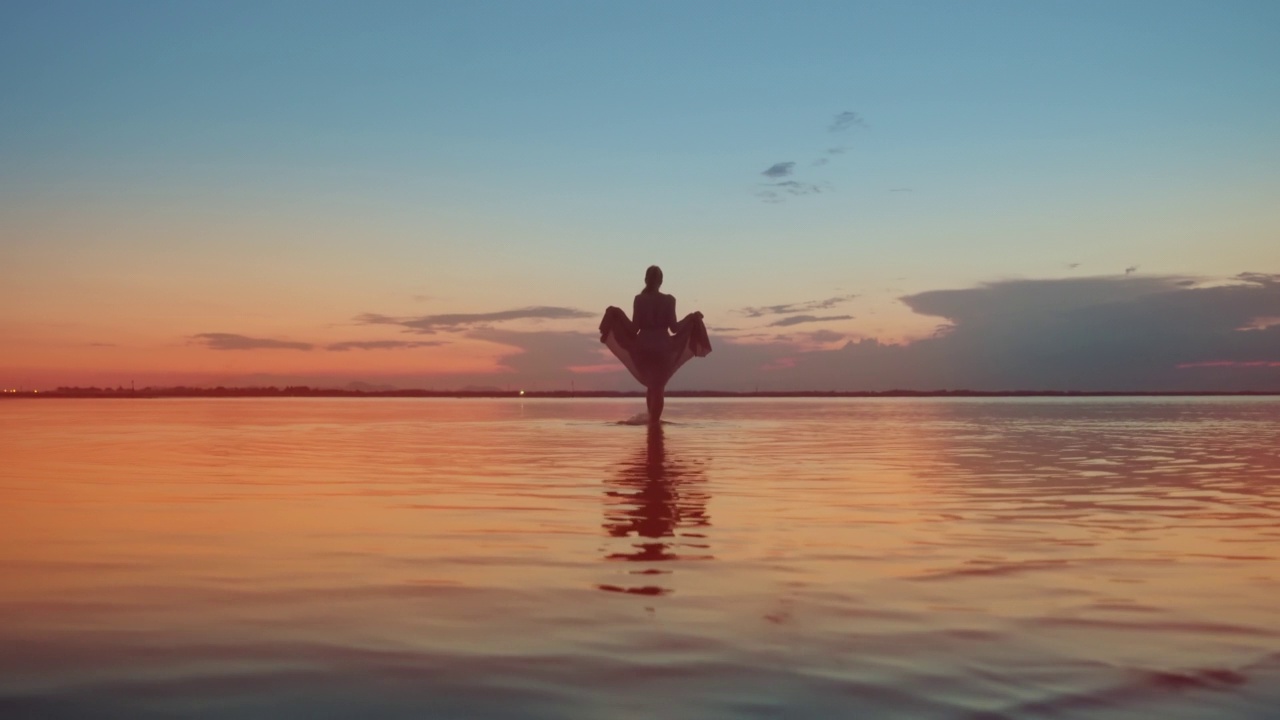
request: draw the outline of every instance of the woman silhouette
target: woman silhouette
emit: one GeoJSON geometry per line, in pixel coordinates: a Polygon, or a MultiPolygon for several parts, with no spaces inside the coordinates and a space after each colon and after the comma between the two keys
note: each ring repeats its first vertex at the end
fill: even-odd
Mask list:
{"type": "Polygon", "coordinates": [[[644,291],[635,296],[631,319],[618,307],[608,307],[600,326],[601,339],[627,368],[647,389],[646,398],[649,424],[660,424],[664,404],[665,386],[677,369],[693,356],[706,356],[711,350],[701,312],[694,312],[677,322],[675,313],[676,299],[671,295],[660,292],[663,276],[661,269],[655,265],[647,268],[644,291]]]}

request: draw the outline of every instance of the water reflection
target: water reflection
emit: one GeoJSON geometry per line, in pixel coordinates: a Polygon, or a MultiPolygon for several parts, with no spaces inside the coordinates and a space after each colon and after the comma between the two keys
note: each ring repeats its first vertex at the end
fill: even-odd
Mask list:
{"type": "Polygon", "coordinates": [[[961,502],[954,507],[1022,521],[1051,519],[1078,527],[1116,527],[1131,532],[1197,524],[1250,523],[1265,531],[1280,510],[1276,482],[1280,477],[1280,445],[1257,441],[1259,429],[1269,428],[1267,416],[1255,419],[1242,410],[1229,423],[1220,420],[1221,408],[1192,404],[1164,407],[1154,414],[1148,403],[1102,404],[1083,417],[1076,406],[1048,404],[1028,406],[988,405],[943,407],[947,414],[938,419],[927,462],[918,456],[916,474],[939,484],[937,489],[961,502]]]}
{"type": "MultiPolygon", "coordinates": [[[[610,537],[628,540],[626,548],[605,554],[607,560],[646,563],[693,559],[711,559],[703,529],[711,524],[706,508],[709,496],[705,489],[705,472],[698,465],[673,459],[667,452],[663,427],[648,428],[644,450],[622,464],[617,476],[606,481],[604,493],[604,528],[610,537]]],[[[667,594],[671,589],[650,584],[627,586],[603,584],[599,588],[606,591],[650,595],[667,594]]],[[[629,574],[651,576],[667,574],[668,570],[649,567],[630,570],[629,574]]]]}
{"type": "Polygon", "coordinates": [[[455,717],[479,718],[716,717],[1111,718],[1272,718],[1280,697],[1280,403],[1273,399],[1121,401],[686,400],[664,437],[610,424],[631,411],[635,401],[539,401],[453,400],[309,399],[0,402],[0,718],[455,717]]]}

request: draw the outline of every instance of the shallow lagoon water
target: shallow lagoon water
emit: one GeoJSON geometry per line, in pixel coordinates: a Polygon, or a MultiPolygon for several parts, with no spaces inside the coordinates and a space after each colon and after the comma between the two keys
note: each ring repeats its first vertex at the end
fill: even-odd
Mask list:
{"type": "Polygon", "coordinates": [[[1272,718],[1280,716],[1280,401],[1268,398],[671,400],[662,434],[616,423],[642,409],[636,400],[245,399],[10,401],[0,405],[0,717],[389,718],[1272,718]]]}

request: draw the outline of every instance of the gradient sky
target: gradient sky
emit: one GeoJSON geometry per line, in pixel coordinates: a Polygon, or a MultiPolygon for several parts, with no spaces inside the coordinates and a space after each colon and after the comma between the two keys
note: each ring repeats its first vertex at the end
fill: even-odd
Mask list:
{"type": "Polygon", "coordinates": [[[657,2],[635,3],[8,2],[0,6],[0,386],[366,383],[407,387],[635,388],[594,333],[605,305],[629,306],[649,263],[662,264],[680,312],[704,311],[716,351],[682,370],[672,387],[857,389],[967,387],[991,389],[1280,389],[1280,242],[1280,3],[1140,1],[1125,2],[657,2]]]}

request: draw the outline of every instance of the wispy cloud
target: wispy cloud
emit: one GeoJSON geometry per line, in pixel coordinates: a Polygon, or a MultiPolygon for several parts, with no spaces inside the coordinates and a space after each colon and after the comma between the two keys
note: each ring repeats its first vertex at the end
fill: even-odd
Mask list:
{"type": "Polygon", "coordinates": [[[448,342],[435,340],[427,341],[372,340],[374,341],[347,341],[329,344],[325,346],[325,350],[342,352],[352,350],[409,349],[423,347],[431,347],[444,345],[448,342]]]}
{"type": "Polygon", "coordinates": [[[779,162],[774,164],[762,172],[761,174],[767,177],[774,178],[779,178],[792,175],[795,167],[796,163],[791,160],[786,162],[779,162]]]}
{"type": "MultiPolygon", "coordinates": [[[[765,184],[764,188],[755,192],[756,197],[765,203],[783,203],[790,197],[820,194],[830,189],[830,184],[820,184],[791,179],[765,184]]],[[[842,132],[854,127],[868,128],[866,121],[858,112],[846,111],[836,114],[827,129],[832,132],[842,132]]],[[[793,161],[774,162],[760,174],[773,180],[793,177],[796,172],[797,163],[793,161]]],[[[843,146],[835,146],[827,148],[822,155],[808,162],[807,167],[820,168],[831,164],[833,157],[844,154],[847,148],[843,146]]]]}
{"type": "Polygon", "coordinates": [[[816,184],[792,180],[774,183],[772,187],[781,188],[783,192],[793,195],[802,195],[817,194],[822,192],[823,188],[816,184]]]}
{"type": "Polygon", "coordinates": [[[834,157],[845,154],[847,149],[843,146],[838,146],[829,148],[824,151],[823,155],[817,158],[810,163],[810,167],[820,167],[825,166],[831,163],[834,157]]]}
{"type": "Polygon", "coordinates": [[[254,337],[231,333],[200,333],[190,337],[210,350],[249,350],[282,349],[305,351],[324,350],[339,352],[358,350],[404,349],[445,345],[447,341],[432,340],[428,341],[375,340],[369,341],[344,341],[322,345],[306,342],[254,337]]]}
{"type": "Polygon", "coordinates": [[[1280,286],[1280,273],[1270,273],[1245,272],[1237,274],[1234,279],[1241,282],[1249,284],[1254,284],[1269,288],[1275,288],[1280,286]]]}
{"type": "Polygon", "coordinates": [[[366,313],[356,317],[356,322],[364,324],[384,324],[401,326],[412,332],[423,334],[433,334],[439,331],[453,331],[480,325],[526,319],[554,320],[593,317],[593,313],[572,308],[548,306],[532,306],[516,309],[484,313],[461,313],[441,314],[412,317],[395,317],[372,313],[366,313]]]}
{"type": "Polygon", "coordinates": [[[852,111],[845,111],[836,115],[833,120],[828,129],[832,132],[842,132],[850,128],[855,127],[867,128],[868,126],[865,120],[859,113],[852,111]]]}
{"type": "Polygon", "coordinates": [[[767,306],[745,307],[737,312],[752,318],[768,315],[782,315],[828,309],[849,301],[855,298],[857,294],[847,294],[823,299],[767,306]]]}
{"type": "Polygon", "coordinates": [[[816,184],[790,180],[767,184],[766,189],[759,191],[756,196],[766,202],[774,203],[783,202],[787,196],[801,196],[819,194],[824,191],[824,187],[816,184]]]}
{"type": "Polygon", "coordinates": [[[853,316],[847,315],[813,316],[815,315],[792,315],[777,320],[768,324],[769,327],[788,327],[800,324],[853,319],[853,316]]]}
{"type": "Polygon", "coordinates": [[[315,345],[310,343],[264,338],[258,338],[232,333],[200,333],[190,337],[202,343],[209,349],[216,350],[246,350],[269,349],[285,349],[307,351],[315,349],[315,345]]]}

